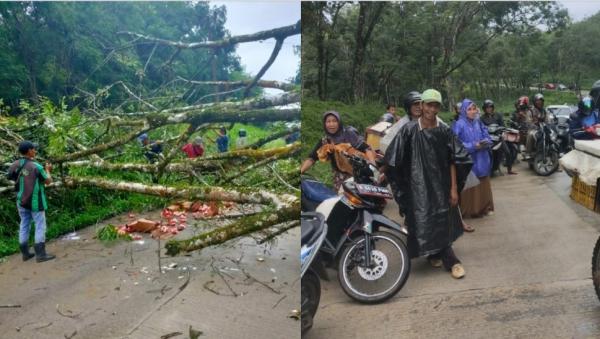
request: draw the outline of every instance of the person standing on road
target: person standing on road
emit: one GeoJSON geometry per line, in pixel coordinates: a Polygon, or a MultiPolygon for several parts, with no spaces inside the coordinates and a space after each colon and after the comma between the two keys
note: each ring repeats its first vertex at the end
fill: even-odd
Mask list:
{"type": "Polygon", "coordinates": [[[478,178],[480,182],[478,185],[461,192],[460,207],[463,217],[477,217],[493,214],[494,207],[490,181],[489,177],[491,170],[491,159],[489,150],[492,143],[491,139],[485,126],[478,117],[478,111],[477,107],[473,101],[469,99],[464,99],[461,107],[460,118],[453,127],[454,132],[462,143],[473,159],[473,166],[472,171],[478,178]]]}
{"type": "Polygon", "coordinates": [[[408,231],[408,249],[411,257],[427,256],[432,266],[438,267],[444,266],[456,280],[465,276],[465,270],[452,248],[453,242],[463,234],[458,206],[459,194],[472,165],[472,161],[467,151],[449,128],[438,121],[437,115],[441,108],[442,98],[438,90],[428,89],[421,94],[421,117],[406,124],[395,137],[385,153],[386,174],[399,207],[400,214],[404,216],[408,231]]]}
{"type": "Polygon", "coordinates": [[[37,262],[52,260],[56,256],[46,253],[45,242],[46,224],[45,211],[47,208],[47,202],[44,190],[44,186],[53,182],[50,175],[52,167],[50,163],[46,163],[44,167],[34,160],[37,153],[37,145],[29,141],[24,141],[19,144],[18,148],[21,158],[13,163],[8,170],[8,178],[16,182],[17,198],[17,209],[21,220],[19,232],[19,245],[23,261],[31,259],[34,255],[29,252],[29,237],[31,222],[35,223],[34,249],[37,262]]]}

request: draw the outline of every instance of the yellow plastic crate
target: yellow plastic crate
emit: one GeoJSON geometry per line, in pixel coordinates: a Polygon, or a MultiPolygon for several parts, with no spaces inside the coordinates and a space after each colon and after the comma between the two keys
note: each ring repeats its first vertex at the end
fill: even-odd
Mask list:
{"type": "Polygon", "coordinates": [[[570,196],[573,200],[591,210],[595,211],[600,212],[600,207],[597,203],[597,186],[586,185],[583,181],[579,180],[578,176],[573,176],[572,181],[571,192],[570,196]]]}

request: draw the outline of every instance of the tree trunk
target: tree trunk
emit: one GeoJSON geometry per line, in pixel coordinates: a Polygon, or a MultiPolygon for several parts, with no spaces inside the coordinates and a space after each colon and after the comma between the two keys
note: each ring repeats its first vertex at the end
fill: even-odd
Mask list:
{"type": "Polygon", "coordinates": [[[82,186],[91,186],[105,189],[153,195],[168,198],[177,198],[196,199],[206,201],[229,201],[241,203],[269,204],[273,203],[279,206],[284,206],[298,199],[293,196],[285,195],[279,196],[267,191],[258,191],[250,193],[244,193],[236,191],[228,190],[218,187],[200,187],[198,186],[174,187],[159,185],[146,185],[146,184],[109,180],[97,178],[66,177],[64,180],[64,185],[70,188],[82,186]]]}

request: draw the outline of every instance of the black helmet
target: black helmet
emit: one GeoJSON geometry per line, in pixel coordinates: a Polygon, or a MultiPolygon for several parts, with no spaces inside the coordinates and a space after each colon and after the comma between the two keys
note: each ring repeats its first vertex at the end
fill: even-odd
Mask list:
{"type": "Polygon", "coordinates": [[[415,91],[410,91],[405,97],[403,102],[403,106],[406,112],[406,113],[410,115],[410,107],[411,107],[413,103],[422,101],[421,100],[421,95],[419,92],[415,91]]]}
{"type": "Polygon", "coordinates": [[[485,110],[485,108],[490,107],[494,107],[494,102],[492,100],[488,99],[484,100],[482,108],[485,110]]]}
{"type": "Polygon", "coordinates": [[[600,80],[597,80],[592,86],[592,87],[589,93],[589,96],[592,97],[593,103],[593,108],[600,108],[600,80]]]}
{"type": "Polygon", "coordinates": [[[533,100],[535,104],[535,101],[540,100],[543,102],[544,100],[544,98],[543,94],[539,93],[537,93],[536,95],[535,93],[533,100]]]}

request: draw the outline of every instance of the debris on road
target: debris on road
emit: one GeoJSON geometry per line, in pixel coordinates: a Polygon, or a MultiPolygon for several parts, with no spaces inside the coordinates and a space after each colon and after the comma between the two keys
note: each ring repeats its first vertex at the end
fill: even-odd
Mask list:
{"type": "Polygon", "coordinates": [[[72,232],[68,234],[67,234],[62,237],[61,236],[61,240],[79,240],[82,238],[76,233],[78,232],[72,232]]]}
{"type": "Polygon", "coordinates": [[[189,335],[190,339],[196,339],[201,335],[204,333],[202,331],[194,330],[190,324],[189,329],[189,335]]]}
{"type": "Polygon", "coordinates": [[[169,333],[161,336],[160,339],[167,339],[177,336],[184,334],[181,332],[171,332],[173,333],[169,333]]]}
{"type": "Polygon", "coordinates": [[[18,308],[23,307],[19,304],[7,304],[3,305],[0,305],[0,308],[18,308]]]}
{"type": "Polygon", "coordinates": [[[288,317],[289,318],[295,319],[296,320],[300,320],[300,311],[295,309],[291,311],[288,317]]]}

